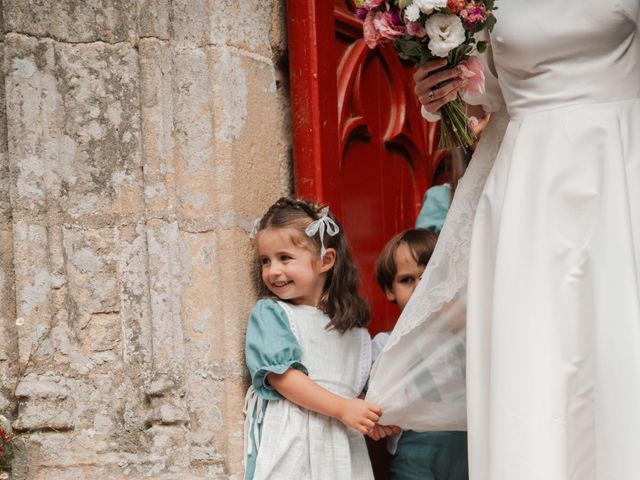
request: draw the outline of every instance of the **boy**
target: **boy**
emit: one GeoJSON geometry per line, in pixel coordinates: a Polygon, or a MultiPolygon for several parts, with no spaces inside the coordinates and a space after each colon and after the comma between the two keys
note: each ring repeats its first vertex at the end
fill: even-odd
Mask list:
{"type": "MultiPolygon", "coordinates": [[[[401,434],[390,438],[387,445],[389,450],[393,455],[390,468],[390,479],[395,480],[468,480],[467,439],[466,432],[417,432],[404,430],[401,434]]],[[[437,234],[433,231],[417,229],[409,229],[395,236],[386,244],[376,262],[376,279],[388,300],[398,305],[399,309],[403,310],[412,294],[433,252],[437,239],[437,234]]],[[[380,333],[373,339],[373,359],[377,358],[389,337],[389,333],[380,333]]]]}

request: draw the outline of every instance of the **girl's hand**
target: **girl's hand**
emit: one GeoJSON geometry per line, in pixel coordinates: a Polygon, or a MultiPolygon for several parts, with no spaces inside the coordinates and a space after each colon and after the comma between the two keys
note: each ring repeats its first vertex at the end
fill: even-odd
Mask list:
{"type": "Polygon", "coordinates": [[[447,65],[447,59],[439,59],[430,61],[419,67],[414,74],[415,88],[415,92],[420,102],[428,112],[435,115],[440,109],[444,105],[455,99],[457,96],[459,88],[465,86],[466,80],[460,77],[461,71],[456,67],[443,70],[439,70],[447,65]],[[445,84],[436,88],[434,87],[445,82],[445,84]]]}
{"type": "Polygon", "coordinates": [[[346,425],[358,431],[363,434],[367,434],[375,425],[379,419],[382,412],[380,408],[364,400],[356,398],[357,399],[346,399],[338,416],[339,420],[346,425]]]}
{"type": "Polygon", "coordinates": [[[387,425],[375,425],[368,434],[373,440],[377,441],[384,438],[398,433],[402,430],[400,427],[393,425],[385,426],[387,425]]]}

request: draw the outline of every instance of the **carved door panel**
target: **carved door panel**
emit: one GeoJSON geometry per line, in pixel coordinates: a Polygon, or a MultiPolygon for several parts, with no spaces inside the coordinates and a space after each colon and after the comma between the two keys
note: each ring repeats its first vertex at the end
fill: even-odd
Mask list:
{"type": "Polygon", "coordinates": [[[290,0],[288,13],[296,194],[328,203],[341,219],[363,278],[363,293],[371,304],[373,315],[370,330],[372,334],[392,329],[398,315],[397,309],[387,301],[374,281],[374,261],[387,240],[400,231],[413,226],[425,191],[432,182],[443,152],[436,150],[437,138],[436,125],[425,122],[420,115],[418,103],[413,93],[413,68],[400,62],[390,45],[371,51],[362,39],[362,23],[355,18],[353,2],[346,0],[290,0]]]}

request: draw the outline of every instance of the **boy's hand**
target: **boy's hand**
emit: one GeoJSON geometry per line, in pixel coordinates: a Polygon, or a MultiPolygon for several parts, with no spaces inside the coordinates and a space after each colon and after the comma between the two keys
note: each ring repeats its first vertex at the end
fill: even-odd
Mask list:
{"type": "Polygon", "coordinates": [[[388,426],[384,425],[375,425],[368,434],[373,440],[377,441],[400,432],[401,428],[397,426],[393,425],[388,426]]]}
{"type": "Polygon", "coordinates": [[[380,408],[362,399],[346,399],[338,417],[341,422],[363,434],[367,434],[374,426],[379,419],[382,412],[380,408]]]}

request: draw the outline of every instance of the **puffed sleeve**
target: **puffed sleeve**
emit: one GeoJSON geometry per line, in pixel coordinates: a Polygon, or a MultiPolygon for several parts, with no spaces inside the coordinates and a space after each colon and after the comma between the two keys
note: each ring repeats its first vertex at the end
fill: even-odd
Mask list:
{"type": "Polygon", "coordinates": [[[250,372],[253,387],[259,396],[268,400],[277,400],[283,398],[267,381],[266,376],[270,373],[282,374],[291,368],[297,369],[308,375],[307,369],[301,362],[301,348],[291,329],[287,316],[283,309],[273,300],[261,300],[256,303],[249,317],[245,345],[245,354],[247,366],[250,372]]]}
{"type": "Polygon", "coordinates": [[[480,60],[484,68],[485,82],[485,91],[482,95],[476,96],[466,95],[462,95],[463,100],[468,104],[473,105],[481,105],[486,113],[498,112],[504,103],[504,101],[498,80],[498,76],[493,59],[493,53],[489,36],[485,30],[481,31],[476,37],[479,41],[487,41],[487,47],[485,52],[475,54],[480,60]]]}

